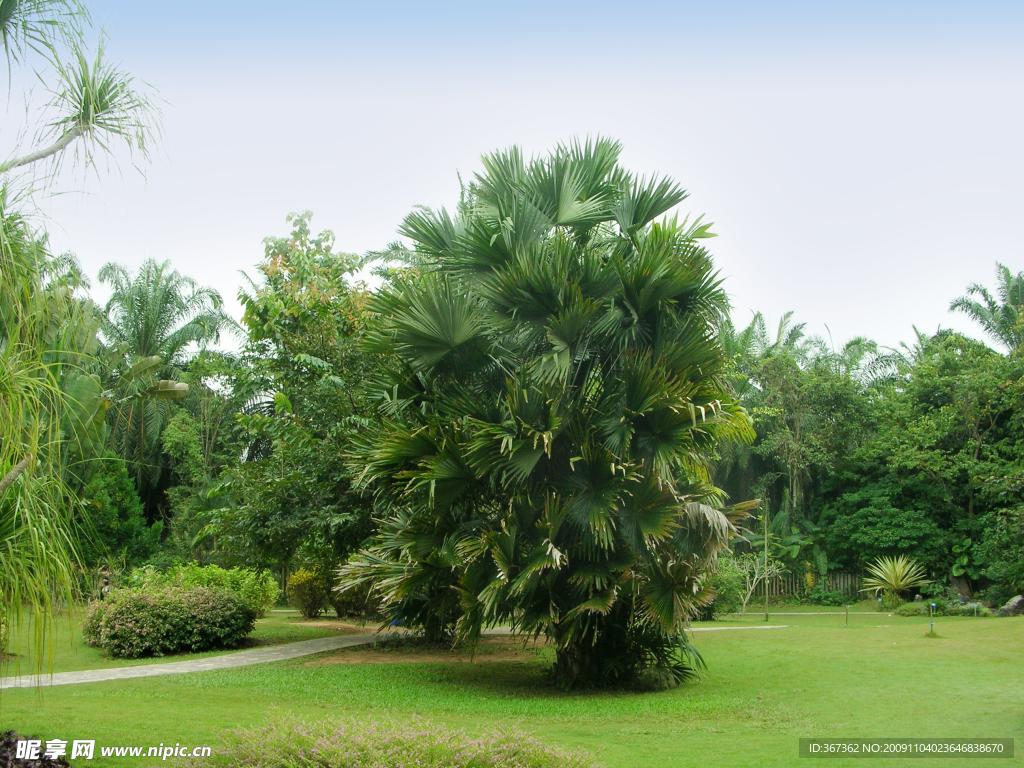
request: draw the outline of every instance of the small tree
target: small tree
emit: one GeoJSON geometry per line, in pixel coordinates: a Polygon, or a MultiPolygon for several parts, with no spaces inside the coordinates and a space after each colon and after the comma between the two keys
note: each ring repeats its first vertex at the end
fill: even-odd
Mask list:
{"type": "Polygon", "coordinates": [[[779,561],[770,557],[766,559],[762,556],[754,554],[745,554],[734,557],[734,561],[736,566],[742,574],[744,579],[744,589],[741,613],[746,613],[746,608],[758,586],[775,578],[784,572],[784,565],[779,561]]]}

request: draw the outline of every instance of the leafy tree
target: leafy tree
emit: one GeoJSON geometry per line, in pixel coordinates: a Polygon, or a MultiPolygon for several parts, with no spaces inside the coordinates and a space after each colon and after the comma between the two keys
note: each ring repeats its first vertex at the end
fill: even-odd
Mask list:
{"type": "MultiPolygon", "coordinates": [[[[829,540],[834,557],[849,567],[858,567],[871,557],[906,555],[918,560],[940,579],[967,578],[977,588],[989,578],[985,562],[997,553],[994,541],[1010,542],[1002,537],[1013,527],[1004,524],[1021,498],[1013,481],[1020,463],[1022,370],[1018,355],[1000,356],[980,343],[950,332],[919,341],[917,352],[901,373],[901,385],[885,390],[874,411],[874,432],[827,484],[824,519],[829,523],[829,540]]],[[[1000,582],[1008,572],[995,566],[991,574],[1000,582]]]]}
{"type": "Polygon", "coordinates": [[[979,324],[988,336],[1012,351],[1018,348],[1024,340],[1024,327],[1021,322],[1023,316],[1021,310],[1024,305],[1024,272],[1013,274],[1006,265],[996,262],[996,273],[998,283],[995,296],[983,285],[974,282],[968,287],[967,294],[954,300],[950,306],[951,311],[960,311],[979,324]]]}
{"type": "Polygon", "coordinates": [[[749,421],[725,387],[725,356],[714,332],[727,304],[701,240],[710,236],[707,224],[659,218],[686,196],[671,180],[636,178],[618,166],[619,144],[603,139],[558,147],[550,156],[527,161],[517,148],[489,156],[457,214],[419,210],[407,216],[401,232],[416,245],[410,268],[376,299],[371,348],[394,358],[379,386],[381,413],[355,445],[354,464],[380,497],[383,518],[378,538],[342,572],[353,585],[371,579],[393,612],[437,638],[453,632],[473,641],[485,626],[508,622],[518,634],[551,636],[556,649],[555,675],[565,685],[625,682],[654,670],[664,682],[679,682],[693,663],[683,636],[684,625],[710,598],[703,579],[747,512],[720,508],[721,493],[710,483],[710,464],[720,441],[751,438],[749,421]]]}
{"type": "Polygon", "coordinates": [[[142,564],[159,548],[163,523],[158,522],[151,526],[146,523],[141,502],[134,484],[121,459],[113,453],[103,458],[82,492],[83,537],[78,549],[83,563],[88,568],[113,561],[122,567],[142,564]]]}
{"type": "Polygon", "coordinates": [[[352,488],[352,474],[344,462],[344,450],[368,418],[371,405],[359,392],[375,361],[358,348],[365,321],[368,290],[356,276],[365,263],[361,257],[334,251],[334,234],[328,231],[315,235],[309,230],[310,213],[288,216],[293,228],[291,236],[265,239],[265,257],[259,268],[262,280],[240,295],[249,338],[234,379],[236,397],[247,403],[238,419],[246,440],[243,463],[231,474],[230,499],[217,513],[214,528],[225,556],[245,562],[286,567],[296,558],[332,566],[361,544],[370,531],[370,502],[352,488]]]}

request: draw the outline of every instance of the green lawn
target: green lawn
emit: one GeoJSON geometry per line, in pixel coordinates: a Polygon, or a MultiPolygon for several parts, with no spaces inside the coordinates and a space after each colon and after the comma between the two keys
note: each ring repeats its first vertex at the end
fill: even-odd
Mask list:
{"type": "MultiPolygon", "coordinates": [[[[275,709],[304,716],[420,716],[472,729],[491,723],[517,725],[554,744],[592,749],[608,768],[682,766],[794,766],[798,737],[972,737],[1017,738],[1017,758],[970,761],[969,766],[1024,764],[1024,619],[938,618],[939,639],[926,637],[927,620],[878,614],[852,615],[847,629],[842,616],[788,616],[771,620],[788,629],[696,633],[693,637],[709,666],[703,679],[664,693],[563,694],[544,685],[544,660],[471,664],[304,665],[308,659],[178,676],[55,688],[47,691],[13,690],[0,694],[0,727],[35,733],[45,738],[95,738],[100,745],[217,744],[222,729],[259,723],[275,709]]],[[[837,759],[824,764],[833,768],[900,765],[890,761],[837,759]]],[[[764,618],[748,614],[709,626],[755,625],[764,618]]],[[[912,765],[953,767],[960,761],[917,759],[912,765]]],[[[147,761],[122,759],[111,763],[145,765],[147,761]]],[[[104,765],[99,759],[82,765],[104,765]]]]}
{"type": "MultiPolygon", "coordinates": [[[[52,641],[52,657],[44,660],[43,672],[61,672],[129,666],[195,659],[217,655],[235,650],[176,655],[157,658],[125,660],[106,657],[100,651],[85,644],[81,635],[81,620],[84,616],[84,611],[77,611],[70,617],[60,617],[56,620],[55,631],[52,641]]],[[[265,618],[257,620],[256,626],[245,647],[265,646],[335,635],[339,631],[309,625],[303,621],[297,612],[270,612],[265,618]]],[[[34,673],[36,669],[28,654],[29,633],[22,630],[16,638],[15,655],[3,665],[4,675],[34,673]]],[[[367,627],[364,632],[373,632],[376,627],[367,627]]]]}

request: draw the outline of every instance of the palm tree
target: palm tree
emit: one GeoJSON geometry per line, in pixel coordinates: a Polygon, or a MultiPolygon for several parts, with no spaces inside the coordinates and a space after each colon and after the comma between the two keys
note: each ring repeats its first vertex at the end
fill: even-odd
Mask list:
{"type": "Polygon", "coordinates": [[[107,416],[111,427],[111,447],[127,460],[134,471],[140,492],[147,498],[147,512],[153,518],[166,468],[160,450],[160,437],[174,410],[169,400],[187,394],[187,386],[175,383],[196,348],[218,342],[222,332],[234,329],[236,324],[222,309],[223,303],[219,293],[172,269],[170,264],[146,260],[134,276],[125,266],[109,263],[100,270],[99,280],[111,286],[111,295],[105,307],[102,329],[103,339],[120,360],[114,371],[113,389],[117,392],[107,416]],[[164,395],[157,398],[139,396],[147,393],[164,395]]]}
{"type": "Polygon", "coordinates": [[[974,283],[968,287],[967,294],[956,299],[950,304],[950,310],[963,312],[980,325],[988,336],[1003,345],[1010,351],[1016,350],[1024,340],[1024,327],[1021,323],[1024,304],[1024,271],[1014,275],[1005,265],[996,262],[996,270],[998,286],[994,297],[982,284],[974,283]]]}
{"type": "Polygon", "coordinates": [[[724,386],[725,356],[714,334],[727,303],[702,240],[710,236],[709,225],[660,217],[686,197],[671,180],[636,178],[618,166],[619,143],[602,139],[560,146],[549,157],[527,160],[517,148],[483,158],[484,166],[457,215],[420,209],[407,217],[401,232],[415,243],[415,269],[398,273],[374,306],[379,321],[370,346],[394,356],[395,366],[379,385],[381,415],[354,451],[354,464],[387,510],[377,542],[342,570],[349,584],[371,581],[396,615],[438,637],[453,632],[473,642],[485,626],[508,623],[518,634],[551,636],[557,650],[556,675],[565,685],[625,681],[651,670],[677,683],[696,663],[682,631],[688,619],[711,598],[702,581],[747,510],[724,510],[708,471],[719,441],[752,438],[751,424],[724,386]]]}

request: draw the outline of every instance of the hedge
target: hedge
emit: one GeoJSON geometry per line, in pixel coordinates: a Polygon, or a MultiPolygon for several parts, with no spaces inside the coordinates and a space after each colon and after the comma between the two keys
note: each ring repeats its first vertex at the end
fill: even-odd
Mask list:
{"type": "Polygon", "coordinates": [[[199,587],[228,590],[242,598],[256,613],[257,618],[262,618],[276,602],[280,595],[280,589],[271,571],[240,568],[225,569],[215,565],[201,566],[195,563],[177,566],[165,572],[159,572],[152,569],[135,569],[127,581],[134,586],[150,588],[175,586],[187,589],[199,587]]]}

